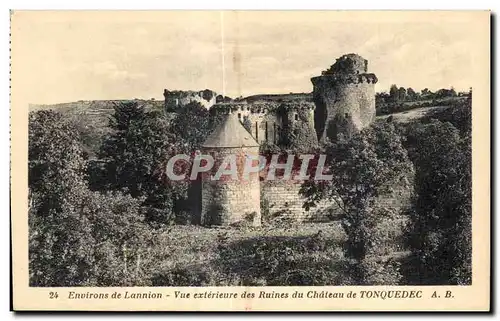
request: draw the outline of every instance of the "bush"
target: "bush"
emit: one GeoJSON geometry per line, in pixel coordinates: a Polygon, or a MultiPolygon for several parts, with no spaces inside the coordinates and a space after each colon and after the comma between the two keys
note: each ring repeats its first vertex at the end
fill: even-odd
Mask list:
{"type": "Polygon", "coordinates": [[[316,235],[305,237],[258,237],[230,243],[227,234],[220,234],[218,240],[218,265],[222,275],[225,275],[230,285],[250,286],[327,285],[343,284],[346,280],[342,272],[345,267],[340,254],[331,250],[333,244],[331,239],[327,238],[320,232],[316,235]],[[327,254],[323,256],[314,253],[326,250],[327,254]],[[311,256],[306,254],[313,253],[311,256]]]}
{"type": "Polygon", "coordinates": [[[423,284],[471,284],[471,256],[472,252],[471,237],[471,201],[472,197],[471,162],[471,146],[470,135],[461,136],[459,130],[449,123],[434,120],[427,124],[414,127],[410,133],[414,147],[412,154],[416,167],[416,177],[415,182],[416,196],[409,212],[408,235],[408,242],[416,259],[415,262],[417,266],[413,268],[421,278],[411,282],[423,284]]]}
{"type": "Polygon", "coordinates": [[[36,286],[122,286],[147,284],[148,277],[143,274],[143,262],[147,260],[147,248],[152,236],[149,230],[142,222],[144,218],[140,211],[140,203],[131,197],[117,193],[102,194],[84,189],[79,191],[78,198],[65,203],[61,212],[44,218],[33,217],[35,224],[30,225],[31,243],[30,249],[31,257],[30,263],[31,285],[36,286]]]}

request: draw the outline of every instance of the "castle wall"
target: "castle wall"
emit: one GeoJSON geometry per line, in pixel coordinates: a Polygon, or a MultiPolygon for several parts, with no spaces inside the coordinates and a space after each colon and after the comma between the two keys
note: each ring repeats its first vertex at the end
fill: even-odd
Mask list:
{"type": "Polygon", "coordinates": [[[215,174],[222,160],[228,155],[237,155],[237,164],[239,171],[240,179],[236,180],[223,176],[221,180],[210,180],[209,175],[204,175],[202,181],[202,199],[201,222],[204,225],[229,225],[245,223],[255,226],[260,226],[261,222],[260,199],[260,184],[258,175],[250,175],[249,180],[241,180],[242,167],[248,155],[258,155],[258,147],[252,147],[250,148],[224,148],[212,149],[205,151],[213,156],[216,161],[211,176],[215,174]]]}
{"type": "MultiPolygon", "coordinates": [[[[343,213],[338,203],[330,199],[323,200],[307,211],[303,206],[305,199],[299,193],[302,184],[289,181],[259,181],[255,179],[248,181],[202,181],[201,204],[201,224],[206,225],[231,225],[246,222],[254,226],[260,226],[264,208],[260,208],[261,198],[267,202],[266,208],[269,212],[264,219],[269,220],[282,220],[290,222],[322,222],[340,219],[343,213]]],[[[392,192],[379,196],[377,203],[379,207],[396,211],[400,211],[410,204],[412,188],[409,178],[404,184],[392,187],[392,192]]],[[[218,157],[222,158],[233,153],[238,153],[242,155],[257,154],[257,148],[218,150],[218,157]]]]}
{"type": "Polygon", "coordinates": [[[165,107],[167,110],[171,109],[175,109],[186,105],[193,102],[196,102],[208,109],[213,106],[216,102],[216,93],[209,91],[202,91],[198,92],[192,91],[175,91],[169,92],[164,92],[165,103],[165,107]]]}
{"type": "Polygon", "coordinates": [[[250,105],[246,106],[241,106],[231,112],[237,114],[238,118],[243,125],[245,125],[245,118],[250,122],[250,131],[251,135],[255,138],[258,143],[263,143],[266,139],[266,129],[265,122],[268,116],[263,111],[257,112],[259,111],[251,111],[250,105]]]}
{"type": "Polygon", "coordinates": [[[263,199],[267,201],[269,210],[269,219],[283,219],[287,221],[302,222],[318,222],[333,220],[340,212],[336,203],[331,201],[322,201],[316,206],[311,208],[307,211],[303,206],[304,202],[304,198],[299,193],[302,184],[287,181],[266,181],[261,182],[262,194],[263,199]]]}
{"type": "Polygon", "coordinates": [[[370,125],[375,118],[375,92],[374,83],[365,79],[361,75],[360,80],[350,81],[344,81],[328,76],[314,78],[314,95],[318,105],[317,112],[323,115],[316,118],[325,118],[325,110],[326,112],[326,118],[323,125],[316,126],[324,132],[318,136],[323,138],[326,136],[334,140],[336,133],[345,132],[353,129],[360,130],[370,125]],[[352,128],[345,128],[350,126],[352,128]]]}
{"type": "Polygon", "coordinates": [[[329,109],[328,117],[329,121],[334,115],[345,116],[345,114],[349,114],[356,129],[360,130],[370,125],[375,117],[375,94],[374,85],[365,82],[363,83],[353,83],[338,87],[336,100],[332,105],[334,106],[329,109]]]}
{"type": "Polygon", "coordinates": [[[304,122],[314,130],[314,104],[310,102],[296,102],[287,102],[279,104],[272,102],[257,102],[253,103],[239,102],[234,102],[226,104],[216,104],[212,109],[213,113],[235,114],[243,125],[247,128],[249,124],[251,134],[259,144],[266,142],[278,144],[281,140],[284,128],[288,125],[304,122]],[[304,111],[306,116],[304,117],[304,111]]]}
{"type": "Polygon", "coordinates": [[[271,143],[276,143],[279,141],[279,137],[280,129],[282,126],[281,120],[278,117],[275,112],[269,112],[265,113],[253,113],[250,115],[250,119],[252,122],[252,134],[257,141],[261,144],[267,141],[271,143]]]}
{"type": "Polygon", "coordinates": [[[264,125],[264,131],[266,126],[267,126],[267,141],[271,143],[276,144],[279,142],[280,134],[282,126],[283,126],[282,121],[278,116],[274,110],[273,112],[266,114],[264,118],[264,123],[260,126],[264,125]]]}
{"type": "Polygon", "coordinates": [[[251,123],[251,133],[258,143],[260,144],[265,141],[266,134],[265,129],[265,122],[264,124],[265,114],[262,112],[258,113],[250,113],[248,117],[251,123]]]}
{"type": "Polygon", "coordinates": [[[257,103],[253,104],[239,103],[233,103],[225,105],[223,104],[217,105],[213,108],[219,109],[219,112],[236,114],[238,118],[243,125],[246,125],[246,118],[250,123],[250,132],[259,144],[261,144],[267,141],[272,143],[276,143],[279,141],[280,129],[283,125],[281,120],[274,110],[269,110],[267,105],[273,105],[271,104],[257,103]]]}
{"type": "MultiPolygon", "coordinates": [[[[343,212],[339,206],[340,202],[329,199],[322,200],[308,210],[303,207],[304,199],[299,193],[302,184],[294,184],[290,182],[270,181],[265,182],[261,182],[262,196],[263,200],[267,201],[269,210],[268,218],[274,219],[284,219],[285,221],[300,222],[319,222],[332,221],[341,219],[343,212]]],[[[399,212],[410,205],[411,199],[412,188],[410,184],[406,183],[400,186],[394,186],[392,192],[379,196],[376,202],[379,207],[399,212]]]]}

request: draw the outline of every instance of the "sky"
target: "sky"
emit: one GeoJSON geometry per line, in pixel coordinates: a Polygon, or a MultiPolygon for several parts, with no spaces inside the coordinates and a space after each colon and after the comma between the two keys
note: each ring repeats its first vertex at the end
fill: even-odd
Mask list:
{"type": "Polygon", "coordinates": [[[475,63],[478,58],[478,28],[474,14],[437,12],[414,13],[388,12],[376,14],[366,12],[306,11],[271,12],[167,11],[119,12],[41,12],[14,12],[12,19],[12,74],[23,87],[24,98],[31,103],[45,104],[81,100],[150,98],[163,99],[162,93],[164,88],[171,90],[202,90],[207,88],[231,97],[268,93],[312,92],[312,84],[310,79],[329,67],[343,54],[356,53],[368,60],[368,70],[378,76],[377,91],[388,91],[391,84],[420,90],[426,88],[433,90],[453,87],[457,90],[468,90],[475,73],[475,63]]]}

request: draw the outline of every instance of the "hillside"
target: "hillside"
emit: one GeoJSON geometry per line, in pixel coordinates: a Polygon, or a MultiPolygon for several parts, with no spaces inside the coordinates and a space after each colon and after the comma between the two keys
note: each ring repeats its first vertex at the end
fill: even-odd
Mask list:
{"type": "Polygon", "coordinates": [[[387,119],[391,116],[393,121],[406,123],[428,116],[432,115],[437,112],[443,112],[451,106],[433,106],[431,107],[422,107],[409,110],[395,113],[377,116],[376,119],[378,121],[387,119]]]}
{"type": "MultiPolygon", "coordinates": [[[[68,112],[76,114],[82,114],[98,116],[104,114],[108,114],[113,111],[113,106],[119,103],[132,100],[120,99],[113,100],[82,100],[65,103],[53,104],[30,104],[29,111],[53,109],[63,112],[68,112]]],[[[162,109],[164,105],[163,100],[154,100],[134,99],[133,101],[135,101],[143,105],[148,109],[162,109]]]]}
{"type": "Polygon", "coordinates": [[[445,97],[437,99],[427,99],[411,100],[398,102],[394,102],[388,103],[380,101],[380,99],[376,100],[376,116],[388,115],[412,110],[419,109],[428,108],[432,108],[438,106],[449,106],[467,102],[468,96],[455,96],[453,97],[445,97]]]}
{"type": "MultiPolygon", "coordinates": [[[[110,116],[114,111],[113,107],[117,104],[131,100],[95,100],[91,101],[79,100],[81,101],[55,104],[32,104],[28,107],[30,111],[47,110],[56,110],[66,115],[78,130],[84,151],[92,158],[98,150],[103,138],[109,133],[108,121],[110,116]]],[[[146,100],[138,100],[134,100],[145,106],[149,110],[163,110],[164,101],[146,100]]]]}

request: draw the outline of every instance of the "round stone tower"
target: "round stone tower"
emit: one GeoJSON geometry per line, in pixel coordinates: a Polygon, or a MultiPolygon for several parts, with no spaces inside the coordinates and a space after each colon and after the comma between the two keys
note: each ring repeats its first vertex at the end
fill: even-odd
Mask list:
{"type": "Polygon", "coordinates": [[[335,140],[338,134],[350,135],[354,131],[359,130],[371,124],[375,117],[375,90],[374,86],[378,80],[374,73],[368,73],[368,61],[357,54],[347,54],[337,59],[335,63],[327,70],[322,72],[321,76],[313,77],[311,80],[314,86],[313,97],[316,104],[315,117],[315,126],[318,137],[323,140],[327,137],[331,140],[335,140]]]}
{"type": "Polygon", "coordinates": [[[258,172],[250,173],[244,171],[244,166],[250,161],[256,168],[259,154],[259,145],[249,132],[245,129],[238,118],[237,113],[230,112],[206,140],[203,146],[203,154],[213,156],[214,164],[211,171],[202,176],[202,200],[201,225],[229,225],[242,224],[254,226],[261,226],[260,200],[260,181],[258,172]],[[226,169],[225,173],[235,169],[236,175],[220,174],[226,169]]]}

